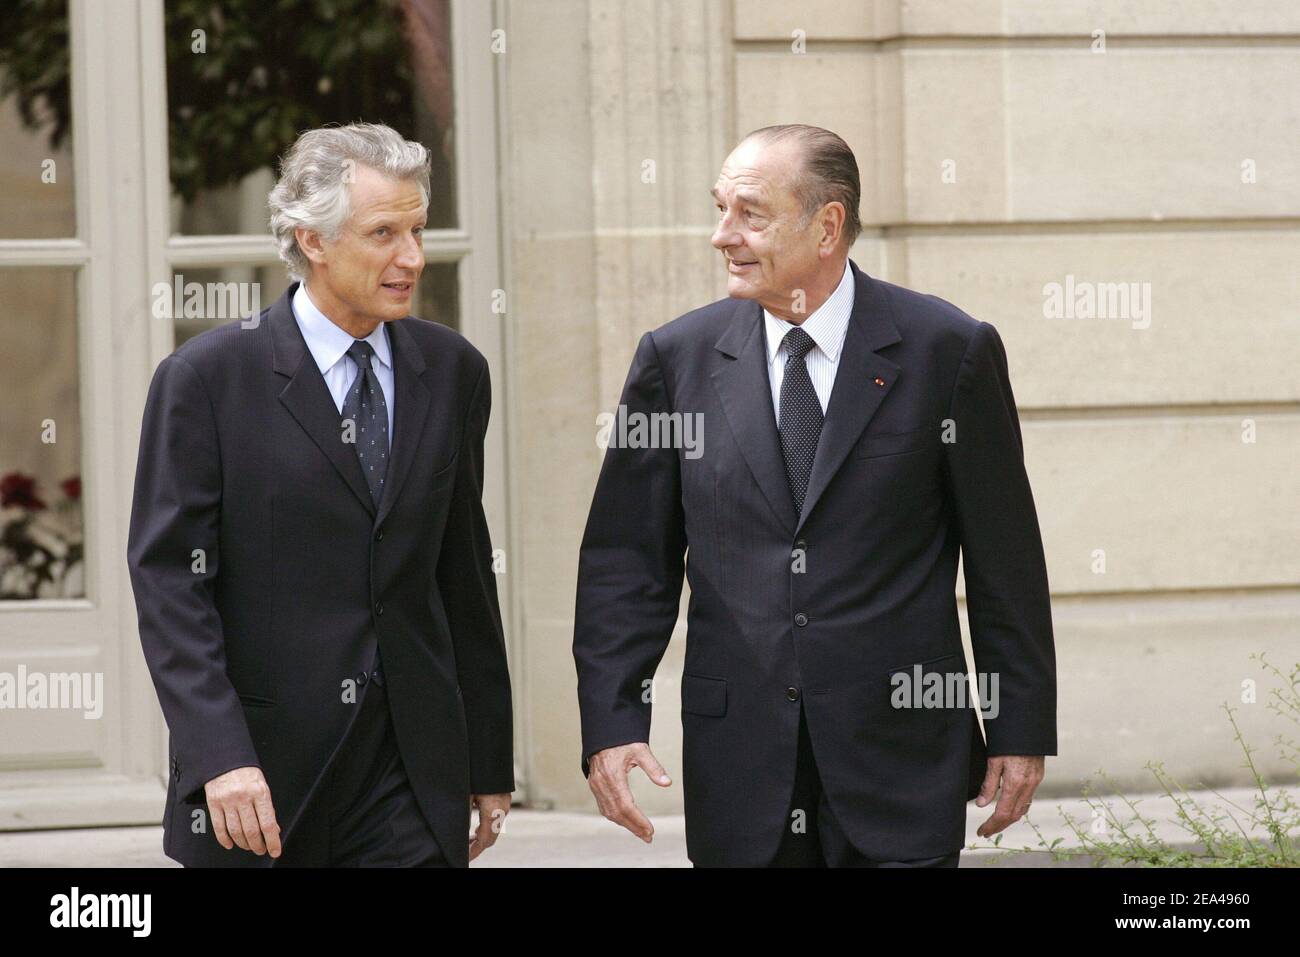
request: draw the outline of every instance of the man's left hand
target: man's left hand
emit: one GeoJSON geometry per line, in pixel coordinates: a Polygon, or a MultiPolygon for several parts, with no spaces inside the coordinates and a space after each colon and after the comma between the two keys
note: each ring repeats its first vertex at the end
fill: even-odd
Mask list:
{"type": "Polygon", "coordinates": [[[470,795],[470,808],[478,807],[478,823],[469,841],[469,860],[472,861],[497,840],[511,803],[511,793],[498,794],[470,795]]]}
{"type": "Polygon", "coordinates": [[[1045,755],[1011,756],[989,756],[986,775],[980,792],[975,802],[978,807],[984,807],[992,801],[1001,779],[1001,794],[994,813],[977,829],[978,836],[986,838],[1001,831],[1021,818],[1028,810],[1035,790],[1044,777],[1045,755]]]}

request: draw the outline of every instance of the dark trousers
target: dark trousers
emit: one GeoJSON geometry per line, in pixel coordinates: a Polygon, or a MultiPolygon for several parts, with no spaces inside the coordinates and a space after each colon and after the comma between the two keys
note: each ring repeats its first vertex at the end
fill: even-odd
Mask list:
{"type": "Polygon", "coordinates": [[[338,867],[435,867],[448,865],[415,799],[397,747],[381,671],[377,667],[361,690],[360,709],[288,843],[277,866],[338,867]]]}
{"type": "Polygon", "coordinates": [[[770,867],[957,867],[961,849],[939,857],[902,861],[879,861],[866,858],[851,843],[836,819],[821,785],[803,712],[801,707],[796,776],[790,809],[786,819],[783,839],[770,867]]]}

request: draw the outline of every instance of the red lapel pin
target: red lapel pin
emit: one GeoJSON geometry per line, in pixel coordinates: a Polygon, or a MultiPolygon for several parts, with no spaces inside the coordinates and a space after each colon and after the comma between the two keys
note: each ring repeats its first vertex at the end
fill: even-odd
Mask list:
{"type": "Polygon", "coordinates": [[[877,386],[882,387],[885,385],[885,381],[881,377],[877,377],[873,380],[877,386]]]}

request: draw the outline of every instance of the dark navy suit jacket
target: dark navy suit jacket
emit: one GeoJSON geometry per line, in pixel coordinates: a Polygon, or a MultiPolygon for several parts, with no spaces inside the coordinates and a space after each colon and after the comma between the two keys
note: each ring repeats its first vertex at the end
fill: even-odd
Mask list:
{"type": "Polygon", "coordinates": [[[353,445],[343,442],[340,415],[290,310],[296,283],[248,329],[237,321],[192,338],[159,365],[150,387],[143,422],[127,552],[143,648],[170,732],[170,776],[164,821],[164,852],[187,865],[265,866],[273,859],[219,846],[209,825],[193,827],[207,781],[238,766],[260,766],[267,779],[284,843],[292,846],[297,819],[356,711],[347,688],[361,683],[380,646],[396,739],[416,799],[449,863],[466,865],[470,794],[513,791],[511,694],[487,527],[481,503],[484,437],[491,407],[488,368],[483,356],[455,331],[411,317],[391,322],[396,397],[392,459],[383,500],[375,509],[353,445]]]}
{"type": "Polygon", "coordinates": [[[647,691],[678,616],[683,573],[691,585],[681,702],[688,855],[698,865],[765,865],[783,837],[794,781],[800,708],[804,709],[819,773],[831,807],[858,851],[875,860],[907,860],[948,854],[964,845],[965,803],[977,794],[989,755],[1056,754],[1055,658],[1045,562],[1003,345],[995,329],[943,301],[874,279],[853,265],[855,302],[801,514],[788,488],[767,374],[762,309],[752,301],[725,298],[642,336],[620,400],[629,414],[700,414],[704,449],[650,447],[612,431],[581,547],[574,645],[582,719],[583,763],[598,749],[649,739],[651,696],[647,691]],[[955,588],[959,551],[963,558],[975,670],[998,674],[998,713],[980,733],[974,707],[896,708],[892,676],[965,673],[955,588]]]}

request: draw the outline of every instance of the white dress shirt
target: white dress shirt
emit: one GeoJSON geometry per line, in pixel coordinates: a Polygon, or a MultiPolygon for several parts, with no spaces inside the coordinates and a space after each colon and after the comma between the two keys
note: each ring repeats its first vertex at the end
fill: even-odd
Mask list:
{"type": "MultiPolygon", "coordinates": [[[[323,314],[310,299],[305,282],[300,284],[292,299],[292,309],[301,332],[341,415],[346,394],[358,374],[358,365],[345,353],[357,340],[323,314]]],[[[387,410],[389,446],[391,451],[394,419],[395,389],[391,350],[385,323],[381,322],[365,340],[374,350],[375,358],[372,365],[383,392],[387,410]]]]}
{"type": "MultiPolygon", "coordinates": [[[[831,296],[799,326],[817,343],[805,356],[805,364],[824,414],[827,408],[855,299],[855,285],[851,269],[846,261],[844,274],[831,296]]],[[[768,367],[774,411],[779,424],[781,388],[788,354],[783,342],[785,336],[796,325],[776,316],[764,309],[768,367]]]]}

